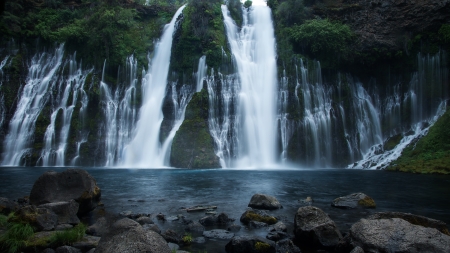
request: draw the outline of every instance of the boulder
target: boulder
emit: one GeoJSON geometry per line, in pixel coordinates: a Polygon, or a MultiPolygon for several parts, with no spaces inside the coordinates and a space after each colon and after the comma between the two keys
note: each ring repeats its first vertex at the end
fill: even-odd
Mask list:
{"type": "Polygon", "coordinates": [[[12,212],[14,212],[18,210],[19,209],[19,205],[17,203],[6,198],[0,197],[0,214],[8,215],[12,212]]]}
{"type": "Polygon", "coordinates": [[[142,225],[147,224],[152,224],[154,223],[150,217],[143,216],[136,219],[136,220],[138,223],[142,225]]]}
{"type": "Polygon", "coordinates": [[[48,209],[44,208],[38,208],[35,206],[24,206],[16,212],[13,221],[24,223],[28,223],[39,231],[49,231],[54,229],[58,223],[57,221],[58,219],[56,214],[52,211],[48,209]]]}
{"type": "Polygon", "coordinates": [[[414,225],[419,225],[424,227],[435,228],[439,230],[441,232],[445,234],[450,236],[446,223],[442,221],[429,218],[424,216],[416,215],[408,213],[394,212],[380,212],[372,215],[367,218],[368,219],[382,219],[399,218],[405,220],[414,225]]]}
{"type": "Polygon", "coordinates": [[[269,232],[266,237],[268,239],[272,241],[278,241],[289,238],[289,236],[286,232],[278,231],[272,231],[274,232],[269,232]]]}
{"type": "Polygon", "coordinates": [[[332,248],[336,246],[343,237],[333,221],[329,218],[327,214],[320,209],[316,207],[312,206],[308,206],[299,208],[295,216],[294,223],[294,232],[296,240],[299,242],[299,246],[323,248],[332,248]]]}
{"type": "Polygon", "coordinates": [[[277,231],[287,232],[287,227],[282,221],[278,221],[277,223],[269,227],[269,230],[270,232],[277,231]]]}
{"type": "Polygon", "coordinates": [[[347,209],[351,209],[359,207],[370,208],[375,208],[376,206],[375,201],[370,197],[363,193],[354,193],[349,195],[341,197],[335,199],[331,204],[334,207],[347,209]]]}
{"type": "Polygon", "coordinates": [[[285,239],[277,242],[275,248],[276,246],[276,253],[301,253],[301,250],[289,239],[285,239]]]}
{"type": "Polygon", "coordinates": [[[95,236],[101,236],[107,232],[108,230],[108,223],[105,217],[99,217],[101,218],[97,219],[95,223],[87,228],[86,233],[87,234],[95,236]]]}
{"type": "Polygon", "coordinates": [[[279,202],[275,197],[263,194],[254,194],[251,199],[248,205],[248,207],[255,208],[255,209],[274,210],[282,208],[282,206],[279,202]]]}
{"type": "Polygon", "coordinates": [[[375,220],[362,219],[352,226],[346,239],[352,247],[361,247],[366,252],[421,252],[448,253],[450,249],[450,237],[440,232],[434,228],[427,228],[412,224],[400,218],[394,218],[390,219],[373,219],[375,220]]]}
{"type": "Polygon", "coordinates": [[[241,230],[241,225],[235,224],[230,225],[227,229],[228,231],[233,232],[237,232],[241,230]]]}
{"type": "Polygon", "coordinates": [[[257,229],[265,227],[269,227],[267,226],[269,225],[263,222],[254,221],[250,221],[248,225],[249,227],[250,228],[257,229]]]}
{"type": "Polygon", "coordinates": [[[220,213],[218,216],[214,215],[206,216],[200,219],[199,222],[201,224],[204,226],[205,226],[224,225],[234,221],[234,219],[229,218],[229,216],[228,215],[224,213],[220,213]]]}
{"type": "Polygon", "coordinates": [[[45,208],[51,210],[57,215],[58,219],[58,224],[70,224],[75,225],[81,222],[77,216],[77,213],[79,208],[79,204],[73,199],[67,202],[55,202],[51,203],[43,204],[38,207],[43,208],[45,208]]]}
{"type": "Polygon", "coordinates": [[[161,234],[161,229],[155,224],[145,224],[144,226],[143,224],[143,229],[147,231],[147,230],[151,230],[159,234],[161,234]]]}
{"type": "Polygon", "coordinates": [[[180,244],[182,240],[181,236],[177,234],[174,230],[169,229],[167,230],[160,235],[168,242],[174,243],[176,244],[180,244]]]}
{"type": "Polygon", "coordinates": [[[258,253],[262,252],[269,253],[275,253],[276,251],[274,243],[263,238],[258,237],[254,236],[234,236],[230,242],[226,244],[225,249],[227,253],[258,253]]]}
{"type": "Polygon", "coordinates": [[[245,211],[241,216],[240,220],[243,224],[247,225],[251,222],[249,221],[254,221],[263,222],[270,225],[277,223],[278,220],[274,217],[268,214],[267,212],[259,210],[253,210],[252,209],[245,211]]]}
{"type": "Polygon", "coordinates": [[[354,248],[353,249],[350,253],[364,253],[364,250],[360,247],[358,246],[354,248]]]}
{"type": "Polygon", "coordinates": [[[203,225],[202,226],[199,222],[193,221],[189,221],[185,229],[186,231],[195,232],[203,232],[205,229],[203,225]]]}
{"type": "Polygon", "coordinates": [[[234,233],[232,233],[229,231],[222,229],[212,229],[214,230],[205,231],[203,232],[203,236],[207,238],[224,239],[231,239],[234,235],[234,233]]]}
{"type": "Polygon", "coordinates": [[[102,236],[95,251],[97,253],[111,253],[134,252],[161,253],[172,253],[166,241],[160,235],[153,231],[149,230],[144,230],[140,224],[128,218],[124,218],[114,223],[111,227],[110,232],[102,236]]]}
{"type": "Polygon", "coordinates": [[[37,179],[32,188],[30,195],[30,204],[37,205],[65,201],[69,201],[73,199],[79,204],[78,215],[82,215],[92,210],[97,206],[101,196],[101,190],[97,185],[95,180],[89,173],[84,170],[78,169],[68,169],[60,173],[53,171],[47,171],[37,179]]]}

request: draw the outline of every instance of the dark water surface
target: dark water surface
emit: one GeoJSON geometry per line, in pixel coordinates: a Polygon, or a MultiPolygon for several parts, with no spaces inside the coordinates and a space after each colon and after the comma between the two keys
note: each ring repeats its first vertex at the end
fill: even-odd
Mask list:
{"type": "MultiPolygon", "coordinates": [[[[270,213],[285,222],[292,233],[294,214],[302,204],[298,201],[310,196],[314,199],[314,205],[325,211],[336,223],[342,232],[346,232],[354,222],[374,212],[389,211],[407,212],[441,220],[450,225],[450,176],[442,175],[420,175],[380,171],[344,170],[228,170],[223,169],[201,170],[171,169],[156,169],[140,170],[93,168],[85,168],[96,180],[102,191],[102,200],[107,211],[116,213],[129,210],[135,213],[163,213],[168,216],[182,214],[188,219],[196,220],[206,215],[202,213],[187,213],[179,208],[197,205],[218,205],[217,213],[225,212],[239,224],[239,218],[246,209],[251,196],[257,192],[275,196],[285,208],[270,213]],[[377,209],[343,210],[330,207],[330,202],[334,199],[354,192],[362,192],[372,197],[377,205],[377,209]]],[[[66,168],[16,168],[1,167],[0,172],[0,196],[15,199],[28,195],[35,180],[46,170],[62,171],[66,168]]],[[[200,245],[193,245],[191,250],[206,250],[210,252],[221,252],[226,243],[219,240],[200,245]],[[212,249],[220,245],[221,250],[212,249]]],[[[167,222],[158,224],[163,229],[172,228],[177,230],[181,227],[179,222],[167,222]]],[[[253,233],[264,236],[267,234],[266,230],[244,231],[238,233],[253,233]]]]}

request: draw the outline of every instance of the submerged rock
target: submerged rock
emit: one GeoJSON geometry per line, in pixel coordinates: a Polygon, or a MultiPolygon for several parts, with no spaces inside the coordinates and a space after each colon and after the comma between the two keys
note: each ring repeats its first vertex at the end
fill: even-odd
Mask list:
{"type": "Polygon", "coordinates": [[[294,232],[296,240],[299,242],[300,246],[323,248],[332,248],[336,246],[343,237],[333,221],[329,218],[327,214],[320,209],[316,207],[312,206],[308,206],[299,208],[295,216],[294,223],[294,232]]]}
{"type": "Polygon", "coordinates": [[[229,231],[222,229],[212,229],[214,230],[205,231],[203,232],[203,236],[207,238],[224,239],[231,239],[234,235],[234,233],[232,233],[229,231]]]}
{"type": "Polygon", "coordinates": [[[450,251],[450,237],[440,232],[434,228],[427,228],[412,224],[400,218],[394,218],[390,219],[373,219],[375,220],[362,219],[351,227],[349,234],[346,238],[347,242],[353,247],[359,246],[366,252],[429,252],[442,253],[450,251]]]}
{"type": "Polygon", "coordinates": [[[375,208],[376,206],[375,201],[370,197],[363,193],[355,193],[342,197],[337,198],[330,204],[334,207],[341,208],[348,208],[350,209],[360,207],[371,208],[375,208]]]}
{"type": "Polygon", "coordinates": [[[166,241],[160,235],[153,231],[149,230],[144,230],[140,224],[128,218],[124,218],[114,223],[108,233],[102,237],[95,251],[97,253],[111,253],[134,252],[161,253],[172,253],[166,241]]]}
{"type": "Polygon", "coordinates": [[[254,236],[235,236],[225,247],[226,253],[258,253],[262,252],[269,253],[275,253],[276,251],[274,243],[263,238],[254,236]]]}
{"type": "Polygon", "coordinates": [[[97,206],[101,196],[101,190],[97,185],[95,180],[87,171],[80,169],[68,169],[60,173],[53,171],[48,171],[43,174],[37,179],[32,188],[30,195],[30,204],[37,205],[65,201],[69,201],[73,199],[79,204],[78,215],[82,215],[92,210],[97,206]]]}
{"type": "Polygon", "coordinates": [[[274,210],[282,208],[282,206],[278,200],[274,197],[269,195],[261,194],[254,194],[251,199],[248,205],[249,207],[257,209],[272,210],[274,210]]]}

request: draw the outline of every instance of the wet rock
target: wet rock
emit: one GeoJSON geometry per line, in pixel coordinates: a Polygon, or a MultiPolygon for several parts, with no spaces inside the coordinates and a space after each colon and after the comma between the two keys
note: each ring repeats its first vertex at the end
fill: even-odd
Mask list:
{"type": "Polygon", "coordinates": [[[151,230],[159,234],[161,234],[161,231],[159,227],[155,224],[145,224],[144,226],[143,224],[143,229],[147,231],[147,230],[151,230]]]}
{"type": "Polygon", "coordinates": [[[49,231],[54,229],[58,223],[57,216],[54,212],[48,209],[44,208],[38,208],[35,206],[24,206],[16,212],[13,221],[21,222],[24,223],[28,223],[37,229],[37,231],[49,231]]]}
{"type": "Polygon", "coordinates": [[[267,212],[259,210],[253,210],[251,209],[244,212],[241,217],[240,220],[243,224],[247,225],[251,222],[249,221],[254,221],[263,222],[270,225],[275,224],[277,221],[278,220],[274,217],[269,215],[267,212]]]}
{"type": "Polygon", "coordinates": [[[364,253],[364,251],[361,247],[357,246],[349,253],[364,253]]]}
{"type": "Polygon", "coordinates": [[[250,221],[248,225],[251,228],[258,229],[264,227],[268,227],[268,224],[267,224],[263,222],[254,221],[250,221]]]}
{"type": "Polygon", "coordinates": [[[301,253],[301,250],[289,239],[285,239],[277,242],[275,246],[276,250],[276,253],[301,253]]]}
{"type": "Polygon", "coordinates": [[[202,225],[198,222],[194,221],[190,221],[187,225],[185,229],[186,231],[197,232],[203,232],[205,229],[203,225],[202,225]]]}
{"type": "Polygon", "coordinates": [[[359,207],[370,208],[375,208],[376,206],[375,201],[370,197],[363,193],[355,193],[342,197],[337,198],[330,204],[334,207],[341,208],[348,208],[350,209],[359,207]]]}
{"type": "Polygon", "coordinates": [[[17,203],[6,198],[0,197],[0,214],[8,215],[12,212],[14,212],[18,210],[19,209],[19,205],[17,203]]]}
{"type": "Polygon", "coordinates": [[[100,237],[85,235],[81,240],[72,244],[73,247],[79,249],[84,252],[97,247],[99,242],[101,238],[100,237]]]}
{"type": "Polygon", "coordinates": [[[72,226],[74,225],[66,224],[59,224],[61,225],[57,225],[55,228],[55,231],[61,231],[66,230],[74,227],[72,226]]]}
{"type": "Polygon", "coordinates": [[[261,253],[259,252],[275,253],[276,251],[274,243],[262,238],[254,236],[234,236],[228,244],[226,244],[225,249],[227,253],[261,253]]]}
{"type": "Polygon", "coordinates": [[[160,213],[156,215],[156,218],[161,221],[165,221],[166,219],[165,215],[161,213],[160,213]]]}
{"type": "Polygon", "coordinates": [[[178,216],[169,216],[171,217],[167,217],[166,220],[169,221],[176,221],[180,219],[178,216]]]}
{"type": "Polygon", "coordinates": [[[447,228],[447,224],[446,223],[442,221],[429,218],[424,216],[416,215],[410,213],[392,212],[379,212],[381,213],[376,213],[366,218],[370,220],[375,219],[382,219],[399,218],[409,222],[410,223],[414,225],[417,225],[425,227],[434,228],[438,229],[441,232],[445,234],[450,236],[450,234],[447,228]]]}
{"type": "Polygon", "coordinates": [[[234,235],[234,233],[232,233],[229,231],[222,229],[212,229],[214,230],[205,231],[203,232],[203,236],[207,238],[224,239],[231,239],[234,235]]]}
{"type": "Polygon", "coordinates": [[[193,243],[202,244],[206,242],[206,241],[205,237],[197,237],[193,239],[193,243]]]}
{"type": "Polygon", "coordinates": [[[47,171],[37,179],[32,188],[30,195],[30,204],[35,205],[40,205],[49,203],[74,200],[79,204],[78,215],[82,215],[92,210],[97,206],[101,196],[101,190],[97,185],[95,180],[87,171],[80,169],[68,169],[60,173],[53,171],[47,171]]]}
{"type": "Polygon", "coordinates": [[[234,219],[229,218],[229,216],[225,213],[221,213],[218,215],[212,215],[206,216],[200,219],[199,222],[204,226],[205,226],[224,225],[234,221],[234,219]]]}
{"type": "Polygon", "coordinates": [[[227,228],[228,231],[233,232],[237,232],[241,230],[241,226],[236,224],[233,224],[227,228]]]}
{"type": "Polygon", "coordinates": [[[313,204],[314,200],[310,197],[308,196],[306,199],[298,200],[298,204],[299,203],[303,206],[311,206],[313,204]]]}
{"type": "Polygon", "coordinates": [[[220,213],[217,217],[217,224],[222,225],[227,224],[234,221],[234,219],[230,218],[229,217],[226,213],[220,213]]]}
{"type": "Polygon", "coordinates": [[[86,233],[86,234],[96,236],[101,236],[107,232],[108,230],[108,223],[105,217],[100,217],[102,218],[97,219],[95,223],[87,228],[86,233]]]}
{"type": "Polygon", "coordinates": [[[109,233],[101,237],[98,246],[95,251],[97,253],[111,253],[134,252],[161,253],[171,253],[171,251],[165,240],[160,235],[153,231],[149,230],[144,230],[140,224],[128,218],[125,218],[118,221],[113,224],[109,233]]]}
{"type": "Polygon", "coordinates": [[[180,248],[178,244],[176,244],[169,242],[168,245],[171,250],[172,251],[176,251],[180,248]]]}
{"type": "Polygon", "coordinates": [[[77,216],[77,213],[79,208],[79,204],[74,200],[73,199],[69,201],[58,202],[54,202],[40,205],[39,207],[46,208],[53,211],[57,216],[58,220],[58,224],[70,224],[75,225],[81,222],[77,216]]]}
{"type": "Polygon", "coordinates": [[[274,210],[282,208],[282,206],[276,198],[272,196],[264,194],[254,194],[251,199],[248,205],[249,207],[257,209],[272,210],[274,210]]]}
{"type": "Polygon", "coordinates": [[[286,232],[279,231],[275,231],[273,232],[269,232],[266,237],[268,239],[272,241],[279,241],[290,237],[289,236],[286,232]]]}
{"type": "Polygon", "coordinates": [[[181,240],[181,236],[177,234],[174,230],[169,229],[167,230],[160,235],[168,242],[171,242],[176,244],[180,244],[181,240]]]}
{"type": "Polygon", "coordinates": [[[295,216],[294,223],[294,232],[296,240],[299,242],[299,246],[313,247],[322,248],[332,248],[336,246],[342,238],[342,236],[340,232],[337,228],[334,222],[329,218],[327,214],[320,209],[316,207],[310,206],[299,208],[295,216]]]}
{"type": "Polygon", "coordinates": [[[287,231],[287,227],[282,221],[278,221],[277,223],[269,227],[269,231],[273,232],[274,231],[280,231],[285,232],[287,231]]]}
{"type": "Polygon", "coordinates": [[[118,214],[123,217],[130,218],[131,220],[132,212],[133,211],[128,210],[127,211],[123,211],[118,214]]]}
{"type": "Polygon", "coordinates": [[[143,216],[136,219],[136,221],[140,224],[142,225],[147,224],[151,224],[155,223],[150,219],[152,218],[148,217],[143,216]]]}
{"type": "Polygon", "coordinates": [[[56,249],[56,253],[82,253],[82,251],[76,248],[69,246],[61,246],[56,249]]]}
{"type": "Polygon", "coordinates": [[[440,253],[449,252],[450,246],[450,237],[440,232],[434,228],[427,228],[412,224],[400,218],[393,218],[391,219],[376,219],[372,220],[362,219],[352,226],[346,239],[352,247],[360,247],[366,252],[431,252],[440,253]]]}

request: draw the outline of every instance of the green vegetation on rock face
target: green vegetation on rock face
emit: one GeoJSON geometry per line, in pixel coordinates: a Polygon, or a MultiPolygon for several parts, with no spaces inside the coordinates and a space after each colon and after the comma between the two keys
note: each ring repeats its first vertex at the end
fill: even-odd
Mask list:
{"type": "Polygon", "coordinates": [[[450,174],[450,142],[449,144],[450,136],[450,111],[448,108],[446,112],[429,130],[428,134],[416,142],[411,144],[402,152],[402,156],[389,167],[388,170],[417,173],[435,173],[450,174]]]}
{"type": "Polygon", "coordinates": [[[214,142],[209,132],[208,121],[208,92],[203,88],[202,91],[194,94],[186,109],[185,119],[176,134],[173,140],[170,159],[171,166],[183,168],[220,168],[219,158],[214,154],[214,142]]]}
{"type": "Polygon", "coordinates": [[[4,252],[13,253],[20,252],[20,250],[27,246],[27,241],[34,233],[33,228],[29,224],[15,223],[6,223],[7,230],[0,238],[0,247],[4,252]]]}

